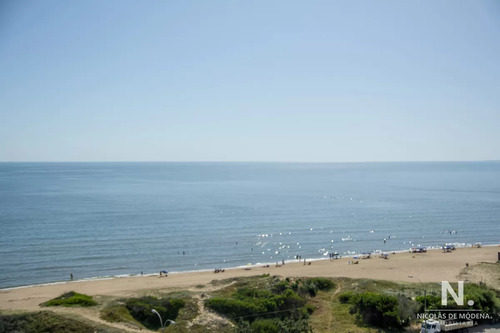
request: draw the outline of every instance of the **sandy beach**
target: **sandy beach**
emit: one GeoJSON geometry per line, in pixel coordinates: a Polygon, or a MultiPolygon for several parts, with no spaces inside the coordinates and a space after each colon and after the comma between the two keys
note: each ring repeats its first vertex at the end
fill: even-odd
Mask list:
{"type": "MultiPolygon", "coordinates": [[[[409,279],[409,275],[415,276],[423,282],[458,281],[459,275],[466,265],[472,266],[482,262],[496,262],[500,246],[488,246],[480,248],[459,248],[453,252],[445,253],[440,250],[431,250],[426,253],[402,253],[390,254],[388,259],[383,259],[373,255],[370,259],[359,259],[357,264],[352,264],[353,258],[343,258],[335,260],[325,260],[313,261],[305,266],[302,262],[291,263],[278,267],[274,265],[267,267],[253,267],[249,269],[238,268],[226,269],[224,273],[204,272],[194,272],[171,274],[167,277],[151,276],[119,278],[104,280],[78,281],[49,285],[44,285],[13,289],[6,289],[0,290],[0,310],[40,310],[39,304],[56,297],[67,291],[74,291],[94,296],[110,296],[119,297],[132,296],[148,290],[162,290],[166,291],[188,289],[207,284],[214,280],[229,279],[227,278],[268,274],[286,277],[338,277],[365,278],[396,281],[419,282],[415,279],[409,279]]],[[[479,276],[475,278],[485,281],[496,279],[492,276],[479,276]]]]}

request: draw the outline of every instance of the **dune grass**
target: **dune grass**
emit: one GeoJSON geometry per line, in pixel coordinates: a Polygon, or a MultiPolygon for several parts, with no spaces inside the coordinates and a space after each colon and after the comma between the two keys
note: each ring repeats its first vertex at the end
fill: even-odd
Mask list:
{"type": "Polygon", "coordinates": [[[41,304],[41,306],[63,306],[68,307],[75,306],[88,307],[97,305],[97,302],[94,301],[92,297],[84,294],[77,293],[73,291],[70,291],[58,297],[48,301],[41,304]]]}
{"type": "Polygon", "coordinates": [[[90,332],[103,333],[118,333],[123,331],[117,329],[83,320],[77,319],[73,316],[70,318],[64,315],[54,313],[50,311],[41,311],[34,313],[8,314],[0,314],[0,332],[40,332],[63,333],[86,333],[90,332]]]}

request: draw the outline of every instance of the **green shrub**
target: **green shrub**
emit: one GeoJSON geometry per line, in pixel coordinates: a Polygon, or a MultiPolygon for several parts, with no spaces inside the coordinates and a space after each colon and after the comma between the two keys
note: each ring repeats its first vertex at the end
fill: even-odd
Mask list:
{"type": "Polygon", "coordinates": [[[272,333],[276,332],[283,333],[312,333],[312,329],[309,324],[308,320],[304,319],[296,320],[286,318],[284,319],[262,319],[256,320],[250,324],[248,321],[239,321],[236,329],[236,333],[272,333]]]}
{"type": "Polygon", "coordinates": [[[271,319],[260,319],[262,320],[257,320],[252,323],[251,326],[251,331],[255,333],[277,333],[281,331],[279,331],[275,321],[271,319]]]}
{"type": "Polygon", "coordinates": [[[308,321],[309,316],[313,313],[314,307],[308,304],[305,296],[309,295],[308,290],[302,297],[298,292],[306,282],[314,291],[321,290],[327,290],[334,287],[333,282],[327,279],[308,279],[304,281],[298,280],[294,282],[290,279],[281,280],[274,278],[270,280],[260,280],[251,284],[247,282],[227,297],[214,297],[205,301],[205,305],[218,313],[226,316],[237,323],[236,333],[275,332],[304,333],[311,331],[308,321]]]}
{"type": "Polygon", "coordinates": [[[206,306],[221,314],[225,315],[233,319],[242,318],[251,322],[257,319],[282,318],[289,317],[297,319],[308,315],[311,309],[305,309],[306,300],[295,293],[290,287],[289,281],[280,281],[270,286],[270,290],[256,288],[244,287],[238,289],[228,298],[215,297],[206,301],[206,306]]]}
{"type": "Polygon", "coordinates": [[[319,290],[324,291],[328,291],[334,288],[335,286],[335,284],[331,279],[318,277],[319,278],[311,278],[306,280],[307,283],[311,283],[315,285],[318,291],[319,290]]]}
{"type": "Polygon", "coordinates": [[[273,292],[279,294],[283,293],[287,290],[291,288],[290,285],[289,281],[288,281],[285,280],[278,283],[273,286],[273,292]]]}
{"type": "Polygon", "coordinates": [[[338,298],[341,303],[350,303],[353,298],[355,294],[352,292],[344,292],[339,295],[338,298]]]}
{"type": "Polygon", "coordinates": [[[318,291],[327,291],[333,289],[335,286],[334,282],[329,279],[325,278],[309,278],[304,281],[299,287],[298,291],[302,294],[307,294],[312,297],[315,297],[318,291]]]}
{"type": "MultiPolygon", "coordinates": [[[[185,304],[184,300],[180,299],[160,299],[149,296],[146,297],[126,299],[125,306],[133,318],[149,329],[159,329],[161,326],[158,316],[151,311],[154,309],[160,314],[163,320],[169,319],[174,320],[177,318],[179,311],[185,304]]],[[[169,324],[167,321],[167,327],[169,324]]]]}
{"type": "Polygon", "coordinates": [[[307,315],[311,315],[315,310],[315,307],[314,306],[310,304],[306,304],[304,308],[304,309],[307,314],[307,315]]]}
{"type": "Polygon", "coordinates": [[[250,288],[247,287],[243,288],[239,288],[233,295],[233,297],[238,299],[257,298],[269,298],[273,296],[274,295],[271,291],[254,288],[250,288]]]}
{"type": "MultiPolygon", "coordinates": [[[[488,288],[483,284],[478,284],[468,283],[464,285],[464,305],[470,300],[474,301],[473,309],[480,310],[485,313],[500,313],[500,301],[495,291],[488,288]]],[[[459,306],[456,304],[451,295],[448,295],[448,301],[446,306],[441,305],[441,296],[431,295],[427,295],[425,299],[423,296],[416,297],[416,299],[420,304],[422,309],[426,303],[428,309],[453,309],[464,308],[464,306],[459,306]]]]}
{"type": "Polygon", "coordinates": [[[206,301],[205,305],[217,312],[225,315],[232,318],[252,316],[265,312],[266,308],[259,302],[252,302],[235,299],[223,298],[211,298],[206,301]]]}
{"type": "Polygon", "coordinates": [[[251,325],[248,321],[240,319],[237,323],[237,325],[235,328],[235,333],[251,333],[253,332],[251,326],[251,325]]]}
{"type": "Polygon", "coordinates": [[[419,309],[419,304],[415,301],[410,298],[400,294],[397,296],[398,302],[397,310],[398,316],[402,322],[403,326],[407,326],[411,323],[412,319],[416,318],[416,315],[419,309]]]}
{"type": "Polygon", "coordinates": [[[300,309],[300,314],[296,311],[291,311],[286,316],[291,316],[296,319],[302,317],[309,312],[303,307],[306,305],[306,300],[298,295],[292,290],[288,289],[284,294],[276,297],[278,306],[278,310],[291,310],[300,309]]]}
{"type": "Polygon", "coordinates": [[[397,297],[369,292],[365,292],[360,294],[346,293],[339,296],[339,300],[344,303],[348,303],[352,304],[351,311],[353,313],[357,313],[360,320],[365,323],[384,328],[397,328],[401,326],[398,314],[398,301],[397,297]]]}
{"type": "Polygon", "coordinates": [[[7,315],[0,314],[0,332],[17,332],[34,333],[38,332],[63,333],[86,333],[90,332],[105,333],[117,333],[122,331],[93,323],[84,322],[73,318],[68,318],[62,315],[54,313],[50,311],[43,311],[35,313],[27,313],[7,315]]]}
{"type": "Polygon", "coordinates": [[[130,324],[138,327],[142,327],[140,323],[133,318],[127,308],[123,305],[118,304],[114,304],[105,308],[100,311],[100,318],[106,321],[111,322],[122,322],[130,324]]]}
{"type": "Polygon", "coordinates": [[[41,304],[43,306],[80,306],[87,307],[97,305],[97,302],[94,301],[92,297],[84,294],[80,294],[73,291],[64,294],[56,298],[41,304]]]}
{"type": "Polygon", "coordinates": [[[295,320],[286,318],[285,319],[278,321],[276,321],[276,325],[278,328],[278,332],[295,333],[313,333],[312,329],[309,324],[308,320],[304,319],[295,320]]]}
{"type": "Polygon", "coordinates": [[[439,309],[443,308],[441,304],[441,296],[431,295],[426,295],[425,297],[423,296],[418,296],[414,299],[420,304],[420,310],[423,311],[425,304],[428,310],[429,309],[439,309]]]}

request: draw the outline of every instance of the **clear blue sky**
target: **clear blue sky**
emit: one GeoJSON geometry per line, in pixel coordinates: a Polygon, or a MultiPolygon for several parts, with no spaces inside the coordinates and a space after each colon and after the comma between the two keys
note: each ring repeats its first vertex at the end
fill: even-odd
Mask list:
{"type": "Polygon", "coordinates": [[[226,1],[24,0],[2,0],[0,4],[0,161],[295,161],[314,162],[369,161],[500,160],[500,1],[441,1],[226,1]]]}

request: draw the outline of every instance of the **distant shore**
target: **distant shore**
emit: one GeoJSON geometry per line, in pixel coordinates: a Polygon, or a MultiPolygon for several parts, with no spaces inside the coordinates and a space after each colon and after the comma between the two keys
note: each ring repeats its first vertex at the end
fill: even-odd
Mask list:
{"type": "MultiPolygon", "coordinates": [[[[81,281],[77,281],[0,290],[0,310],[26,310],[33,311],[39,309],[39,304],[56,297],[67,291],[74,291],[94,296],[106,296],[125,297],[149,290],[168,290],[190,289],[200,285],[205,285],[214,280],[266,274],[288,277],[335,277],[366,278],[382,280],[414,282],[425,282],[458,281],[459,274],[467,265],[471,266],[483,262],[496,262],[500,251],[500,246],[487,246],[479,248],[458,248],[454,251],[445,253],[441,250],[430,250],[425,253],[412,253],[408,252],[389,254],[389,259],[383,259],[373,254],[370,259],[354,259],[350,257],[328,260],[306,261],[305,266],[303,260],[278,266],[274,265],[243,268],[231,268],[219,273],[208,271],[168,274],[168,277],[159,277],[159,274],[153,275],[81,281]]],[[[493,278],[486,276],[480,279],[487,280],[493,278]]]]}

